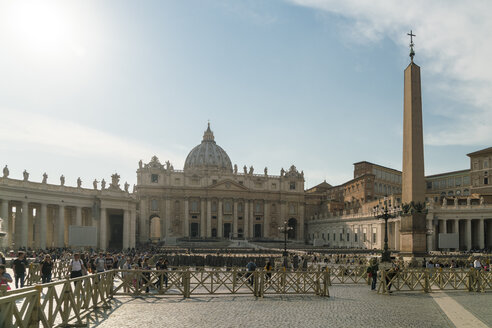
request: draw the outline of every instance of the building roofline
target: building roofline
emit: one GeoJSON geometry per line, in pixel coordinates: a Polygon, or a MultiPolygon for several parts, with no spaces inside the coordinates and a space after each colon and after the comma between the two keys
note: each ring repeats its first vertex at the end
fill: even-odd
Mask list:
{"type": "Polygon", "coordinates": [[[402,171],[396,170],[396,169],[385,166],[378,164],[366,161],[360,161],[352,164],[354,165],[363,163],[367,163],[373,165],[374,165],[387,169],[400,173],[402,173],[402,171]]]}
{"type": "Polygon", "coordinates": [[[466,172],[470,172],[470,169],[465,169],[463,170],[459,170],[455,171],[447,172],[436,174],[430,175],[425,177],[426,179],[428,178],[432,178],[440,176],[448,175],[453,174],[463,173],[466,172]]]}
{"type": "Polygon", "coordinates": [[[467,154],[467,156],[471,157],[471,156],[483,154],[490,153],[492,153],[492,147],[487,147],[489,148],[486,148],[473,152],[467,154]]]}

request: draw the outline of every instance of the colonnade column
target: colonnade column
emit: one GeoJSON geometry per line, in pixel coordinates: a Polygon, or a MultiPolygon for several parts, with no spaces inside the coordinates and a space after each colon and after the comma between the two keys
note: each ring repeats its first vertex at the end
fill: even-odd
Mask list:
{"type": "Polygon", "coordinates": [[[263,228],[265,238],[268,238],[270,234],[270,218],[269,205],[267,201],[265,201],[264,204],[264,230],[263,228]]]}
{"type": "Polygon", "coordinates": [[[100,222],[100,231],[99,235],[100,239],[100,243],[99,247],[103,250],[106,250],[107,246],[107,217],[106,208],[101,207],[100,222]]]}
{"type": "Polygon", "coordinates": [[[211,224],[211,200],[209,199],[207,199],[207,204],[206,221],[206,237],[210,238],[211,236],[211,229],[212,231],[211,224]]]}
{"type": "Polygon", "coordinates": [[[190,231],[189,222],[189,202],[188,198],[185,198],[184,203],[184,218],[183,222],[184,226],[183,229],[183,233],[184,237],[189,237],[189,229],[190,231]]]}
{"type": "Polygon", "coordinates": [[[57,228],[57,233],[56,246],[59,247],[64,247],[65,245],[65,217],[65,206],[63,205],[59,205],[58,217],[57,228]]]}
{"type": "Polygon", "coordinates": [[[2,219],[2,229],[0,229],[6,233],[6,234],[3,239],[2,247],[5,248],[9,247],[9,238],[11,238],[9,228],[9,204],[8,200],[4,199],[2,199],[1,210],[0,216],[2,219]]]}
{"type": "Polygon", "coordinates": [[[76,212],[75,225],[78,226],[82,226],[82,208],[77,206],[76,208],[76,212]]]}
{"type": "Polygon", "coordinates": [[[478,220],[478,245],[479,249],[481,249],[485,248],[484,237],[484,219],[482,218],[478,220]]]}
{"type": "Polygon", "coordinates": [[[465,219],[466,225],[466,232],[465,242],[467,250],[470,250],[472,247],[472,233],[471,229],[472,229],[471,219],[465,219]]]}
{"type": "Polygon", "coordinates": [[[131,212],[130,219],[130,239],[129,243],[130,243],[129,247],[131,248],[135,248],[136,246],[136,210],[132,210],[131,212]]]}
{"type": "Polygon", "coordinates": [[[207,216],[206,209],[206,203],[205,199],[201,199],[201,204],[200,223],[200,235],[202,238],[206,237],[206,214],[207,216]]]}
{"type": "Polygon", "coordinates": [[[459,221],[458,219],[454,219],[453,222],[453,233],[455,233],[459,234],[459,221]]]}
{"type": "Polygon", "coordinates": [[[238,234],[238,212],[237,208],[238,204],[237,200],[234,200],[233,217],[233,234],[234,238],[237,238],[238,234]]]}
{"type": "Polygon", "coordinates": [[[249,234],[250,238],[254,238],[254,228],[255,222],[254,209],[254,205],[255,207],[254,201],[250,201],[250,210],[249,215],[250,213],[249,222],[249,234]]]}
{"type": "Polygon", "coordinates": [[[298,241],[300,241],[305,242],[304,229],[304,221],[305,219],[304,214],[305,216],[304,209],[304,205],[300,205],[299,208],[299,232],[297,237],[298,241]]]}
{"type": "Polygon", "coordinates": [[[39,238],[39,248],[44,249],[46,249],[47,226],[47,204],[43,203],[42,202],[41,206],[39,222],[39,230],[38,234],[39,238]]]}
{"type": "Polygon", "coordinates": [[[128,210],[124,210],[123,217],[123,249],[125,249],[125,250],[129,247],[130,229],[130,214],[128,210]]]}
{"type": "Polygon", "coordinates": [[[218,215],[217,219],[218,219],[217,233],[217,237],[221,238],[224,237],[223,234],[223,214],[222,205],[222,201],[223,200],[219,199],[218,204],[218,215]]]}
{"type": "Polygon", "coordinates": [[[441,232],[442,233],[446,234],[447,232],[447,219],[442,219],[442,228],[443,228],[441,232]]]}
{"type": "Polygon", "coordinates": [[[244,239],[248,239],[249,235],[249,200],[244,200],[244,208],[243,229],[243,235],[244,239]]]}
{"type": "Polygon", "coordinates": [[[170,198],[166,198],[165,203],[165,220],[163,220],[163,224],[161,226],[161,236],[163,237],[167,237],[170,235],[171,221],[172,221],[171,214],[171,200],[170,198]]]}
{"type": "Polygon", "coordinates": [[[395,222],[395,250],[399,250],[400,248],[400,221],[398,220],[396,221],[395,222]]]}

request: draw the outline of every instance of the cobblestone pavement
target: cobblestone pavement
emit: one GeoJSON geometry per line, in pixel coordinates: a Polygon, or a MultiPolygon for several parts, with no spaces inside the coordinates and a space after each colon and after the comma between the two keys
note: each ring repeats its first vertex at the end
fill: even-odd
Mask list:
{"type": "MultiPolygon", "coordinates": [[[[160,326],[175,327],[248,327],[257,326],[282,327],[455,327],[431,296],[421,293],[396,293],[389,296],[377,295],[364,285],[337,285],[330,287],[330,298],[323,298],[315,296],[267,296],[263,299],[250,296],[194,296],[190,299],[153,297],[143,298],[118,297],[116,307],[107,318],[101,318],[97,324],[92,324],[91,327],[156,327],[160,326]]],[[[449,295],[488,326],[492,326],[490,309],[492,308],[492,295],[462,292],[450,292],[449,295]]]]}

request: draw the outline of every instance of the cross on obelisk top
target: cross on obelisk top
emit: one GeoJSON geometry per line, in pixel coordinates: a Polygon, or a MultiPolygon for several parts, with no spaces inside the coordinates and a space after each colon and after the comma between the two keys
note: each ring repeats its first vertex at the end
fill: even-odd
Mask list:
{"type": "Polygon", "coordinates": [[[407,35],[410,36],[410,52],[411,62],[413,62],[413,57],[415,56],[415,52],[413,48],[414,47],[413,38],[413,37],[417,35],[413,34],[412,29],[409,34],[408,32],[407,35]]]}

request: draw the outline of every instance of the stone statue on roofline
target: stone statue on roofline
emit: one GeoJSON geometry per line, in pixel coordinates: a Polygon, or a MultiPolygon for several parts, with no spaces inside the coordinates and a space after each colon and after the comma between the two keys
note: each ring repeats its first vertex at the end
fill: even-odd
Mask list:
{"type": "Polygon", "coordinates": [[[237,164],[234,164],[234,174],[237,174],[238,170],[237,164]]]}
{"type": "Polygon", "coordinates": [[[27,170],[24,170],[23,175],[23,179],[24,181],[28,181],[29,177],[29,172],[28,174],[27,170]]]}
{"type": "Polygon", "coordinates": [[[97,179],[94,179],[93,184],[93,185],[94,190],[98,190],[97,189],[98,182],[97,179]]]}
{"type": "Polygon", "coordinates": [[[268,169],[266,166],[264,169],[264,175],[267,176],[268,174],[268,169]]]}
{"type": "Polygon", "coordinates": [[[243,169],[244,171],[245,176],[247,173],[247,167],[248,166],[244,165],[243,169]]]}
{"type": "Polygon", "coordinates": [[[129,190],[129,186],[128,182],[125,182],[124,187],[125,192],[127,192],[128,194],[129,190]]]}
{"type": "Polygon", "coordinates": [[[253,166],[250,166],[249,174],[252,175],[253,175],[254,171],[254,170],[253,166]]]}
{"type": "Polygon", "coordinates": [[[285,170],[282,168],[281,167],[280,176],[283,177],[285,173],[285,170]]]}
{"type": "Polygon", "coordinates": [[[46,172],[43,174],[43,176],[42,183],[45,184],[47,183],[47,180],[48,176],[46,172]]]}
{"type": "Polygon", "coordinates": [[[106,182],[104,178],[103,178],[101,182],[101,190],[104,190],[106,187],[106,182]]]}
{"type": "Polygon", "coordinates": [[[9,175],[9,170],[7,165],[5,165],[5,167],[3,169],[3,178],[7,178],[9,175]]]}
{"type": "Polygon", "coordinates": [[[65,182],[65,178],[62,174],[60,177],[60,185],[63,186],[64,186],[65,182]]]}
{"type": "Polygon", "coordinates": [[[77,183],[77,187],[80,188],[81,188],[82,182],[81,178],[79,177],[78,176],[77,183]]]}
{"type": "Polygon", "coordinates": [[[141,159],[138,164],[139,164],[139,169],[142,169],[143,165],[143,161],[141,159]]]}

